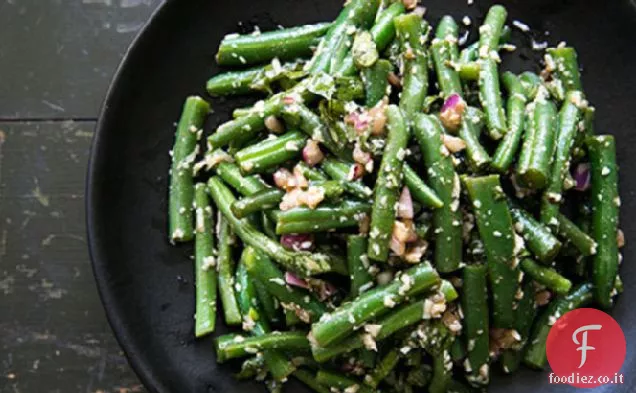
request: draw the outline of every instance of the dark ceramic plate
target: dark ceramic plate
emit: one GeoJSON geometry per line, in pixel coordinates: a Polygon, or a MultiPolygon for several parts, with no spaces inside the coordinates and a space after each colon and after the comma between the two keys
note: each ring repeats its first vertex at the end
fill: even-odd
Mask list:
{"type": "MultiPolygon", "coordinates": [[[[194,295],[190,246],[173,247],[168,244],[166,219],[169,159],[175,125],[185,96],[195,93],[202,94],[206,79],[219,71],[212,58],[224,34],[259,25],[263,30],[334,19],[341,7],[343,0],[286,0],[250,1],[174,0],[165,2],[133,45],[121,66],[106,99],[94,141],[87,185],[87,211],[90,246],[96,279],[112,328],[142,381],[152,392],[263,392],[265,388],[257,384],[235,382],[232,377],[233,367],[216,365],[211,338],[195,341],[193,335],[194,295]]],[[[563,40],[577,47],[584,70],[584,84],[590,100],[597,108],[597,130],[617,135],[621,167],[622,225],[628,242],[636,238],[635,212],[636,162],[628,157],[636,143],[636,54],[636,8],[626,0],[599,1],[513,0],[506,2],[512,18],[524,21],[538,31],[537,41],[547,40],[554,45],[563,40]]],[[[622,271],[626,289],[613,313],[625,331],[628,348],[624,367],[625,385],[607,386],[596,391],[636,392],[636,309],[628,302],[636,296],[636,269],[630,248],[626,250],[622,271]]],[[[568,388],[548,385],[547,373],[537,373],[526,370],[513,376],[495,376],[491,392],[565,392],[568,388]]],[[[426,2],[429,19],[436,21],[446,12],[459,18],[469,14],[476,23],[480,21],[491,1],[478,0],[469,8],[464,0],[431,0],[426,2]]],[[[207,131],[229,118],[232,107],[248,104],[245,100],[212,100],[215,112],[206,126],[207,131]]],[[[515,41],[525,48],[506,63],[514,69],[534,67],[528,38],[515,31],[515,41]]],[[[288,391],[302,391],[300,385],[291,385],[288,391]]],[[[474,27],[470,38],[476,38],[474,27]]]]}

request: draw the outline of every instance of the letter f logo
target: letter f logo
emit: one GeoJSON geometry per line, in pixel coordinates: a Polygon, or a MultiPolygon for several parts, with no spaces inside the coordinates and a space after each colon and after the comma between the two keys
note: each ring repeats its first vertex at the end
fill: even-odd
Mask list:
{"type": "Polygon", "coordinates": [[[587,345],[588,333],[589,330],[601,330],[602,325],[585,325],[575,330],[572,336],[572,341],[576,344],[581,346],[577,348],[577,351],[581,351],[581,362],[578,368],[581,368],[586,362],[586,355],[588,350],[595,350],[596,348],[587,345]],[[577,335],[582,332],[582,339],[580,343],[577,337],[577,335]]]}

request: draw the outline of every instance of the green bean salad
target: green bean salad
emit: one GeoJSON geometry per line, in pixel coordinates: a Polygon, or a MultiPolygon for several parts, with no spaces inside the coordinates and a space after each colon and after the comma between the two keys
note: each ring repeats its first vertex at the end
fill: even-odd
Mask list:
{"type": "Polygon", "coordinates": [[[216,57],[218,65],[235,68],[210,78],[206,87],[210,97],[246,95],[257,97],[252,107],[234,109],[233,118],[217,127],[201,147],[203,125],[212,108],[206,99],[194,95],[186,100],[174,143],[169,196],[169,239],[174,243],[194,241],[196,293],[195,335],[200,338],[215,331],[218,302],[224,325],[236,327],[236,332],[215,337],[216,361],[236,363],[236,378],[263,380],[270,391],[279,392],[291,376],[317,392],[467,392],[487,388],[494,367],[512,374],[522,365],[539,370],[546,366],[546,342],[551,325],[564,313],[583,306],[611,307],[622,286],[618,273],[623,236],[618,227],[619,201],[614,137],[594,133],[594,110],[583,91],[576,50],[564,44],[546,49],[541,73],[502,71],[501,52],[512,49],[506,9],[498,4],[489,9],[475,43],[462,42],[457,22],[450,15],[431,26],[417,1],[349,0],[334,22],[224,37],[216,57]]]}

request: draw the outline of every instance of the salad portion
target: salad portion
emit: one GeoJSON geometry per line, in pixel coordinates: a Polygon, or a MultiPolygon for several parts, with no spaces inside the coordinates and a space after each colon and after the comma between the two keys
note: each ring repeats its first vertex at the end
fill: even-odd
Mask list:
{"type": "MultiPolygon", "coordinates": [[[[522,365],[541,370],[547,365],[545,345],[551,326],[568,311],[588,305],[608,310],[623,287],[618,272],[624,238],[618,227],[619,200],[615,139],[594,131],[595,111],[583,91],[576,50],[563,43],[545,50],[543,61],[535,69],[518,74],[504,70],[505,56],[514,51],[506,8],[498,5],[491,7],[478,30],[478,40],[469,44],[469,33],[449,15],[432,24],[417,1],[349,0],[334,22],[224,37],[216,58],[220,65],[234,68],[207,81],[208,99],[192,95],[186,100],[173,147],[169,207],[169,239],[173,244],[194,241],[196,294],[195,336],[201,337],[215,332],[217,303],[225,324],[236,327],[236,332],[215,337],[216,361],[237,363],[236,378],[263,380],[270,391],[279,392],[291,376],[318,392],[467,392],[488,387],[493,367],[512,374],[522,365]],[[254,105],[235,109],[233,117],[204,137],[204,124],[216,96],[254,95],[254,105]]],[[[511,24],[526,34],[527,27],[516,20],[511,24]]]]}

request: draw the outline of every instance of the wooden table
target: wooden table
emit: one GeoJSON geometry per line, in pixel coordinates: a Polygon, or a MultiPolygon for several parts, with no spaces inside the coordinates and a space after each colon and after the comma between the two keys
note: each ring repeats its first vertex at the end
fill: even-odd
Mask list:
{"type": "Polygon", "coordinates": [[[108,325],[96,289],[87,252],[84,212],[84,183],[91,139],[101,103],[114,71],[129,44],[161,0],[0,0],[0,391],[13,393],[138,392],[145,391],[130,368],[108,325]]]}

